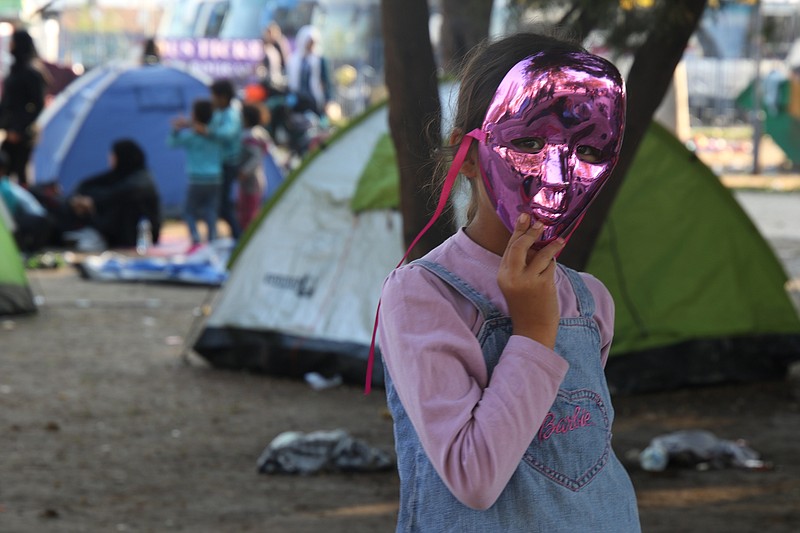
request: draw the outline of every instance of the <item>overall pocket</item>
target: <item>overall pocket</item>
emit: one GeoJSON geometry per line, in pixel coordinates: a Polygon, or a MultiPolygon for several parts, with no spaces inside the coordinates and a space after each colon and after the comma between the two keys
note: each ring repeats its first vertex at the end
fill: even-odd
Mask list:
{"type": "Polygon", "coordinates": [[[524,455],[523,460],[531,467],[552,481],[573,491],[579,491],[591,481],[603,468],[609,460],[611,435],[608,408],[600,395],[591,390],[581,389],[572,391],[561,390],[547,415],[536,436],[524,455]]]}

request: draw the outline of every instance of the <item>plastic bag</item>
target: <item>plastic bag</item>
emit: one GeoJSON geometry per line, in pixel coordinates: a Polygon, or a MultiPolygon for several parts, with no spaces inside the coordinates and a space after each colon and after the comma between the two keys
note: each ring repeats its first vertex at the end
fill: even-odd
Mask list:
{"type": "Polygon", "coordinates": [[[768,467],[757,452],[749,447],[741,440],[733,441],[720,439],[710,432],[705,430],[683,430],[659,436],[651,440],[650,444],[639,455],[640,466],[646,471],[663,471],[669,463],[681,466],[695,466],[699,464],[706,464],[713,468],[724,468],[729,466],[750,469],[763,469],[768,467]]]}
{"type": "Polygon", "coordinates": [[[306,434],[294,431],[284,432],[275,437],[257,460],[259,473],[269,473],[311,474],[322,471],[374,471],[390,469],[394,464],[392,458],[386,453],[350,436],[346,431],[340,429],[329,431],[317,431],[306,434]]]}

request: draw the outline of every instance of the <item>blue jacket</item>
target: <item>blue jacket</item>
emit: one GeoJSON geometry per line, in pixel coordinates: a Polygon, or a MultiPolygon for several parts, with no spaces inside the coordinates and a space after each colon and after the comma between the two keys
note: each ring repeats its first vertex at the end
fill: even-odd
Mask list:
{"type": "Polygon", "coordinates": [[[240,158],[242,127],[241,114],[239,108],[232,104],[226,108],[215,110],[208,126],[209,136],[219,143],[222,150],[223,163],[229,163],[238,164],[240,158]]]}
{"type": "Polygon", "coordinates": [[[178,131],[172,131],[167,141],[168,146],[175,148],[183,148],[186,152],[186,169],[190,184],[222,184],[222,149],[219,143],[210,136],[202,135],[191,129],[183,129],[178,131]]]}

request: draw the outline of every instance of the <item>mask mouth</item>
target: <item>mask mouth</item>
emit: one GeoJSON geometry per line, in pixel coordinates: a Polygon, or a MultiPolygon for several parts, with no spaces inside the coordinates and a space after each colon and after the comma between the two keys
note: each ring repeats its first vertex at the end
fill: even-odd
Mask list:
{"type": "Polygon", "coordinates": [[[568,188],[567,184],[543,184],[538,176],[527,176],[522,182],[519,193],[524,203],[519,206],[520,211],[526,211],[531,213],[539,220],[548,225],[555,224],[567,210],[568,188]]]}
{"type": "Polygon", "coordinates": [[[537,205],[533,205],[528,207],[535,219],[540,221],[547,226],[551,226],[557,224],[563,218],[564,210],[562,209],[553,209],[537,205]]]}

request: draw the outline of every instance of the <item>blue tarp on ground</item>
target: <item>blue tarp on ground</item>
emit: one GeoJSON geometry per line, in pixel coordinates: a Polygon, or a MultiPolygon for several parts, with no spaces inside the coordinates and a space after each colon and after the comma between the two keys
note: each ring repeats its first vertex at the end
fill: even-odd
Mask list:
{"type": "Polygon", "coordinates": [[[105,252],[100,255],[88,256],[76,265],[82,276],[93,281],[114,281],[157,282],[181,284],[219,286],[227,279],[228,274],[226,266],[234,243],[232,239],[221,239],[209,244],[205,244],[190,253],[173,255],[169,257],[145,256],[131,256],[113,252],[105,252]]]}

